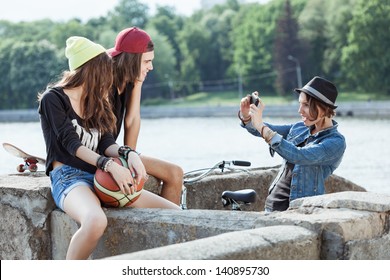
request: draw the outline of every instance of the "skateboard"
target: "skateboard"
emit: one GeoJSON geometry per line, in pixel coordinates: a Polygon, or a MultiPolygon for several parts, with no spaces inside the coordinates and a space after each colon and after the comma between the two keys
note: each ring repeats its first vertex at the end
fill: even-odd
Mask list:
{"type": "Polygon", "coordinates": [[[28,170],[31,172],[35,172],[39,169],[38,168],[37,164],[45,165],[46,161],[45,159],[31,155],[25,152],[19,148],[11,144],[7,143],[3,143],[3,146],[5,150],[14,156],[21,158],[24,160],[24,164],[21,164],[17,166],[17,171],[20,172],[25,172],[23,171],[28,170]]]}

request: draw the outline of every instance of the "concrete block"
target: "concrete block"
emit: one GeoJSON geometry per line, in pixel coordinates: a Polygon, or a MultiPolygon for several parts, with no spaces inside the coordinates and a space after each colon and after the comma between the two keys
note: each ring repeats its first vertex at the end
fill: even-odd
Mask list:
{"type": "Polygon", "coordinates": [[[271,260],[282,259],[286,260],[303,259],[308,259],[312,260],[319,259],[319,241],[316,234],[304,228],[295,226],[271,226],[273,227],[260,228],[226,233],[215,236],[179,244],[116,256],[108,259],[119,260],[126,260],[139,259],[146,260],[150,259],[161,260],[231,260],[271,260]]]}
{"type": "MultiPolygon", "coordinates": [[[[344,259],[345,243],[352,240],[366,240],[380,237],[388,232],[388,222],[385,214],[381,213],[344,209],[301,208],[272,214],[272,219],[265,221],[266,226],[281,225],[279,224],[290,225],[295,225],[304,227],[318,234],[321,238],[321,259],[344,259]]],[[[324,199],[331,195],[324,195],[324,199]]]]}
{"type": "Polygon", "coordinates": [[[5,176],[0,176],[0,209],[1,213],[0,220],[0,230],[1,234],[0,243],[0,258],[4,260],[9,259],[51,259],[50,224],[48,217],[50,213],[55,207],[48,185],[47,178],[29,173],[5,176]]]}
{"type": "MultiPolygon", "coordinates": [[[[348,258],[345,243],[351,241],[380,240],[388,231],[388,201],[385,197],[380,200],[375,195],[362,193],[358,196],[357,193],[319,196],[296,201],[291,210],[281,213],[270,213],[261,212],[269,185],[277,172],[277,168],[252,169],[250,173],[237,172],[214,174],[198,183],[188,186],[187,204],[190,210],[178,211],[155,209],[113,209],[105,210],[109,221],[108,227],[91,258],[95,259],[177,244],[215,236],[235,231],[241,232],[246,230],[276,226],[299,226],[317,234],[321,243],[320,258],[331,259],[348,258]],[[257,191],[258,200],[246,209],[252,212],[212,210],[213,209],[223,209],[220,196],[224,190],[236,190],[250,187],[257,191]]],[[[0,258],[5,259],[64,259],[71,238],[79,226],[70,217],[57,209],[51,196],[49,178],[42,173],[26,173],[21,175],[0,176],[0,209],[2,213],[0,220],[0,258]]],[[[358,186],[332,174],[327,191],[360,190],[358,186]]],[[[161,184],[151,176],[144,188],[160,194],[161,184]]]]}
{"type": "Polygon", "coordinates": [[[378,238],[363,240],[355,240],[347,242],[345,247],[346,247],[344,254],[344,259],[355,260],[390,260],[390,233],[378,238]]]}
{"type": "MultiPolygon", "coordinates": [[[[254,228],[259,225],[258,218],[264,215],[253,212],[236,211],[238,212],[228,211],[192,210],[180,211],[161,209],[143,209],[123,208],[121,209],[109,209],[105,211],[108,218],[108,226],[103,236],[91,257],[93,259],[106,257],[180,243],[212,236],[232,231],[237,231],[254,228]]],[[[57,210],[51,214],[53,259],[65,259],[67,248],[71,238],[78,228],[76,222],[67,215],[61,211],[57,210]]]]}
{"type": "MultiPolygon", "coordinates": [[[[234,191],[242,189],[254,189],[257,194],[257,198],[256,202],[248,205],[244,205],[243,210],[248,211],[264,211],[265,201],[269,191],[269,187],[274,179],[278,172],[278,167],[269,167],[265,168],[254,168],[238,171],[233,171],[226,170],[223,172],[217,171],[212,173],[200,181],[190,184],[185,184],[187,191],[187,207],[190,209],[205,209],[224,210],[221,200],[221,195],[223,191],[228,190],[234,191]]],[[[366,190],[350,181],[333,174],[325,182],[325,187],[326,193],[342,192],[347,191],[365,192],[366,190]]],[[[188,177],[188,179],[195,177],[200,173],[195,173],[188,177]]]]}
{"type": "Polygon", "coordinates": [[[316,196],[310,197],[303,199],[298,199],[291,202],[290,208],[293,209],[306,207],[309,208],[315,207],[328,208],[344,208],[367,211],[380,212],[390,212],[390,195],[379,194],[370,192],[364,192],[348,191],[346,192],[339,192],[331,194],[324,196],[316,196]]]}

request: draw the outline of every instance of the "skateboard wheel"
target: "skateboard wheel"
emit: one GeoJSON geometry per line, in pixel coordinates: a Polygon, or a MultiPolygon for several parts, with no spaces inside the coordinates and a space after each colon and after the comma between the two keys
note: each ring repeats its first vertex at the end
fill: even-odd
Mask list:
{"type": "Polygon", "coordinates": [[[17,171],[22,173],[23,172],[25,171],[24,164],[21,164],[17,166],[17,171]]]}
{"type": "Polygon", "coordinates": [[[30,164],[28,168],[30,172],[36,172],[38,168],[39,167],[35,164],[31,164],[31,166],[30,164]]]}

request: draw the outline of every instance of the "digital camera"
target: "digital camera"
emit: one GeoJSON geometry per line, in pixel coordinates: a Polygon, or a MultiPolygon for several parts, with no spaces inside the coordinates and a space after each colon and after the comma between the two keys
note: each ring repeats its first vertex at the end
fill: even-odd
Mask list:
{"type": "Polygon", "coordinates": [[[255,104],[255,106],[258,106],[260,100],[258,96],[253,93],[250,95],[250,104],[255,104]]]}

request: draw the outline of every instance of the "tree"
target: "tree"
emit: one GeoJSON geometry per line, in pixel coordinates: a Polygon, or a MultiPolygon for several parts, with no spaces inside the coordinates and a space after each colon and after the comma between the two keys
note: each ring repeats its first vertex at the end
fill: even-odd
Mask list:
{"type": "Polygon", "coordinates": [[[324,54],[327,48],[328,36],[329,32],[328,30],[329,26],[326,21],[327,1],[317,0],[309,0],[299,17],[300,29],[300,37],[307,42],[307,49],[305,57],[308,64],[304,64],[306,76],[305,79],[306,80],[315,75],[324,76],[324,73],[322,67],[324,59],[324,54]]]}
{"type": "Polygon", "coordinates": [[[93,29],[88,26],[84,24],[78,19],[73,19],[61,24],[56,24],[49,35],[49,41],[55,44],[58,49],[65,48],[66,41],[69,37],[74,36],[82,36],[87,38],[95,42],[95,38],[90,35],[93,35],[93,29]]]}
{"type": "Polygon", "coordinates": [[[22,108],[33,108],[37,106],[36,100],[38,92],[44,90],[47,84],[55,79],[55,77],[59,75],[61,71],[67,69],[65,59],[60,57],[55,46],[47,41],[40,41],[38,42],[15,42],[9,50],[8,58],[10,59],[8,81],[6,81],[9,85],[9,90],[6,95],[8,101],[7,108],[9,109],[22,108]]]}
{"type": "Polygon", "coordinates": [[[30,41],[28,42],[43,40],[48,39],[48,34],[49,36],[57,24],[50,20],[46,19],[45,20],[41,20],[29,22],[25,22],[13,23],[6,21],[0,20],[0,38],[14,39],[20,41],[30,41]]]}
{"type": "Polygon", "coordinates": [[[284,95],[291,92],[294,87],[297,87],[295,67],[295,63],[299,63],[300,57],[300,43],[298,37],[298,24],[296,20],[293,16],[290,1],[286,0],[284,6],[284,10],[276,24],[276,32],[274,54],[274,63],[277,73],[276,82],[276,88],[278,93],[284,95]],[[295,60],[298,59],[298,61],[290,61],[289,58],[293,57],[295,60]]]}
{"type": "Polygon", "coordinates": [[[201,80],[201,67],[198,66],[203,63],[204,57],[202,57],[203,53],[207,51],[208,43],[210,34],[206,30],[196,23],[191,21],[187,21],[184,25],[182,30],[178,34],[180,44],[180,48],[182,55],[182,59],[180,73],[181,79],[183,80],[180,85],[184,93],[193,92],[194,87],[200,84],[201,80]]]}
{"type": "Polygon", "coordinates": [[[175,15],[175,10],[171,7],[163,6],[157,8],[157,12],[155,16],[149,20],[147,25],[147,29],[151,28],[156,30],[160,34],[164,35],[167,39],[173,49],[173,54],[175,58],[176,64],[175,66],[176,72],[170,79],[178,79],[178,73],[180,72],[181,64],[181,52],[178,40],[178,33],[182,28],[184,22],[184,18],[180,16],[175,15]]]}
{"type": "Polygon", "coordinates": [[[143,4],[136,0],[120,0],[119,4],[115,7],[113,11],[109,12],[107,16],[107,21],[110,25],[113,30],[119,31],[132,26],[136,26],[142,28],[144,28],[147,22],[148,5],[143,4]]]}
{"type": "Polygon", "coordinates": [[[0,43],[0,77],[1,75],[0,84],[0,109],[7,109],[11,108],[12,102],[12,92],[11,88],[12,82],[9,74],[11,66],[10,50],[15,42],[11,39],[6,39],[0,43]]]}
{"type": "MultiPolygon", "coordinates": [[[[335,81],[337,84],[341,84],[344,79],[341,74],[341,62],[342,50],[344,46],[348,45],[348,35],[350,31],[350,27],[349,23],[353,17],[353,13],[352,12],[355,8],[358,0],[346,0],[342,1],[336,0],[331,0],[326,2],[327,6],[326,21],[327,31],[326,42],[327,42],[325,51],[323,55],[322,69],[324,74],[330,79],[335,81]]],[[[324,5],[323,1],[320,5],[324,5]]]]}
{"type": "Polygon", "coordinates": [[[348,23],[352,17],[352,12],[356,5],[357,0],[344,0],[346,1],[332,0],[325,1],[319,0],[309,0],[299,17],[299,21],[300,29],[299,33],[301,38],[307,43],[307,48],[305,57],[307,62],[304,66],[305,67],[306,79],[308,79],[315,75],[325,76],[338,84],[344,79],[340,76],[341,60],[341,52],[343,47],[348,44],[347,39],[350,27],[348,23]]]}
{"type": "Polygon", "coordinates": [[[275,20],[276,19],[274,3],[270,2],[268,5],[252,4],[243,5],[235,16],[232,22],[233,28],[231,32],[230,37],[232,43],[233,57],[233,61],[229,71],[241,77],[247,91],[252,91],[257,90],[261,86],[261,92],[274,91],[274,71],[272,65],[272,43],[274,39],[275,20]]]}
{"type": "Polygon", "coordinates": [[[377,91],[384,92],[390,95],[390,54],[389,50],[390,42],[390,8],[389,1],[375,0],[367,1],[361,0],[353,13],[353,17],[350,23],[351,28],[348,37],[348,46],[345,46],[342,51],[342,70],[350,84],[369,92],[377,91]]]}
{"type": "Polygon", "coordinates": [[[209,65],[204,66],[206,71],[215,71],[214,75],[206,75],[215,79],[220,79],[237,78],[237,72],[230,72],[230,66],[233,61],[232,39],[231,35],[233,28],[233,20],[239,10],[239,5],[237,0],[229,0],[223,5],[216,5],[210,10],[202,21],[204,22],[205,28],[211,32],[210,51],[208,52],[209,58],[208,56],[209,65]],[[210,64],[215,65],[210,68],[210,64]]]}
{"type": "Polygon", "coordinates": [[[148,73],[148,77],[143,87],[143,91],[142,95],[143,99],[154,97],[152,98],[160,97],[174,99],[175,97],[175,86],[173,82],[177,76],[175,67],[176,65],[176,59],[174,49],[166,36],[158,33],[155,29],[147,29],[148,34],[150,34],[154,44],[155,48],[154,52],[155,56],[153,63],[154,70],[148,73]]]}

